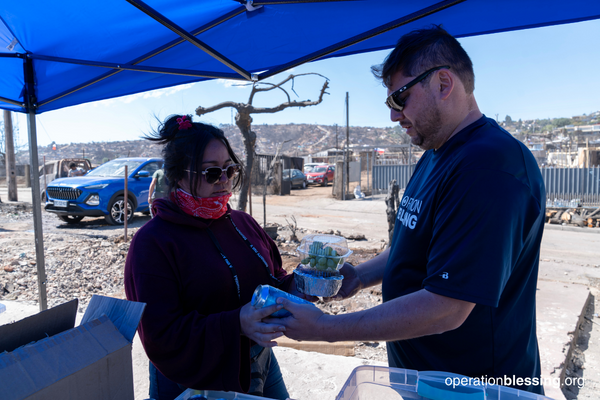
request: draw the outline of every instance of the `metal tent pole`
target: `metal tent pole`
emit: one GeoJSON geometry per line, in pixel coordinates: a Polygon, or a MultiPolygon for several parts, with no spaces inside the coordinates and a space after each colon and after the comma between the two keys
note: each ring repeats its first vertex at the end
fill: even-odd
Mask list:
{"type": "Polygon", "coordinates": [[[39,167],[37,145],[36,120],[34,109],[30,108],[28,115],[28,129],[30,156],[31,172],[33,176],[31,180],[32,199],[32,203],[34,222],[34,231],[36,254],[36,258],[38,285],[38,298],[40,311],[47,310],[47,300],[45,262],[44,254],[43,231],[41,208],[40,183],[38,177],[39,167]]]}
{"type": "Polygon", "coordinates": [[[44,254],[43,231],[41,208],[39,173],[39,167],[37,143],[36,118],[35,110],[37,106],[37,102],[35,88],[33,62],[30,57],[24,58],[23,71],[25,86],[25,103],[28,117],[27,121],[31,167],[30,173],[34,179],[31,179],[32,201],[32,206],[34,221],[34,231],[36,254],[36,260],[38,284],[38,295],[40,312],[47,309],[47,300],[45,264],[44,254]]]}

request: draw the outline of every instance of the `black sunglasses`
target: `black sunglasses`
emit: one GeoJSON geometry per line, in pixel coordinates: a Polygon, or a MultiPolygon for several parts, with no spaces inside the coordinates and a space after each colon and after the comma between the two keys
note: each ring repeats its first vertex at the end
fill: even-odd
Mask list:
{"type": "MultiPolygon", "coordinates": [[[[228,179],[232,178],[238,174],[240,170],[240,164],[232,164],[223,169],[219,167],[209,167],[202,171],[201,172],[205,177],[208,184],[213,184],[220,180],[221,177],[224,171],[228,179]]],[[[191,173],[196,173],[196,172],[188,170],[184,170],[191,173]]]]}
{"type": "Polygon", "coordinates": [[[428,70],[421,74],[404,86],[395,91],[386,98],[385,104],[391,109],[401,112],[405,105],[405,99],[400,99],[400,94],[401,94],[409,89],[413,86],[425,79],[429,74],[440,69],[446,68],[450,69],[450,66],[439,66],[428,70]]]}

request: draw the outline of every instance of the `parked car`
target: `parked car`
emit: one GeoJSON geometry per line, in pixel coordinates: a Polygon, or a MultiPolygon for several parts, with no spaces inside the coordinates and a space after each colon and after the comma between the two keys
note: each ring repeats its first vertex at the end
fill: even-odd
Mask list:
{"type": "Polygon", "coordinates": [[[134,212],[149,212],[148,195],[153,173],[162,166],[162,160],[158,158],[120,158],[108,162],[80,177],[62,178],[54,180],[47,188],[45,210],[55,214],[62,220],[68,223],[77,223],[87,216],[103,216],[111,224],[124,224],[125,220],[124,178],[125,166],[128,170],[128,180],[127,219],[129,223],[133,218],[134,212]]]}
{"type": "Polygon", "coordinates": [[[46,186],[56,179],[66,177],[68,177],[69,167],[70,163],[75,163],[77,167],[82,169],[86,173],[92,169],[91,163],[88,159],[78,158],[68,158],[64,159],[46,161],[45,165],[41,166],[39,172],[39,181],[41,192],[41,200],[45,201],[46,186]]]}
{"type": "Polygon", "coordinates": [[[312,172],[310,171],[316,166],[322,165],[322,163],[305,163],[303,167],[304,173],[312,172]]]}
{"type": "Polygon", "coordinates": [[[335,166],[324,165],[320,165],[314,167],[311,171],[306,174],[308,179],[308,184],[319,184],[323,186],[327,186],[330,181],[331,183],[334,179],[335,171],[335,166]]]}
{"type": "Polygon", "coordinates": [[[282,172],[282,181],[291,181],[291,188],[297,187],[303,189],[307,187],[308,180],[305,174],[301,171],[297,169],[284,169],[282,172]]]}

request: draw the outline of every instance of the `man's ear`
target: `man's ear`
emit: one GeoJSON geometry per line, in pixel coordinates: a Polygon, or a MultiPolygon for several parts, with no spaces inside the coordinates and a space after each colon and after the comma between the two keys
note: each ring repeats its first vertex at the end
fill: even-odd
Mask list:
{"type": "Polygon", "coordinates": [[[448,98],[454,89],[455,83],[455,77],[446,69],[441,69],[438,73],[438,85],[437,90],[440,94],[440,97],[444,100],[448,98]]]}

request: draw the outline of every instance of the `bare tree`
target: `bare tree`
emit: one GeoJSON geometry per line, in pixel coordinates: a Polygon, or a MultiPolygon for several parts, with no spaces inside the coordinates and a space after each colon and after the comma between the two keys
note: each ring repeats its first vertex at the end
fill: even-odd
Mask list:
{"type": "Polygon", "coordinates": [[[388,232],[389,240],[387,245],[388,249],[391,245],[393,237],[398,210],[400,205],[399,194],[399,186],[394,178],[389,184],[388,189],[388,193],[385,199],[385,202],[387,206],[386,212],[388,221],[388,232]]]}
{"type": "MultiPolygon", "coordinates": [[[[228,107],[236,108],[237,113],[235,119],[238,127],[242,135],[246,153],[246,163],[245,168],[249,176],[251,176],[255,155],[256,138],[256,133],[252,131],[251,127],[252,119],[251,114],[264,113],[275,113],[291,107],[304,107],[318,105],[322,100],[328,86],[329,79],[317,73],[303,73],[305,74],[290,75],[278,84],[263,82],[253,82],[249,98],[247,103],[240,103],[229,101],[223,102],[213,106],[205,108],[200,105],[196,110],[196,114],[199,116],[228,107]],[[291,81],[293,90],[294,79],[304,75],[318,75],[325,79],[319,95],[318,100],[291,101],[288,91],[282,87],[284,84],[291,81]],[[287,101],[274,107],[254,107],[252,104],[256,93],[268,91],[278,89],[283,91],[287,97],[287,101]]],[[[238,210],[246,210],[250,179],[247,179],[242,185],[237,206],[238,210]]]]}

